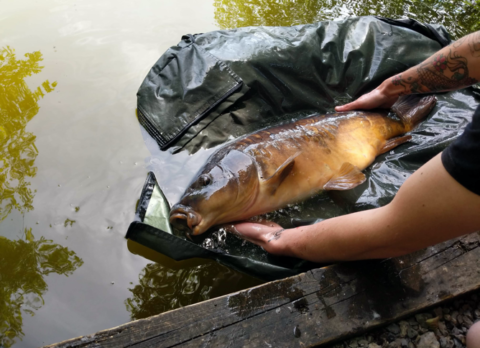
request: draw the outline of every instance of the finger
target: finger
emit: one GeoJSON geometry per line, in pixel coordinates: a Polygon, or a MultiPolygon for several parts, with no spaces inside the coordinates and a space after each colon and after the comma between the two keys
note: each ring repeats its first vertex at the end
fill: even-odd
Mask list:
{"type": "Polygon", "coordinates": [[[233,225],[235,229],[239,234],[243,235],[247,235],[260,234],[269,232],[272,228],[276,227],[275,226],[265,225],[260,223],[244,222],[233,225]]]}
{"type": "Polygon", "coordinates": [[[355,107],[356,101],[349,103],[344,105],[338,106],[335,107],[335,111],[340,112],[349,111],[355,109],[355,107]]]}
{"type": "Polygon", "coordinates": [[[241,223],[233,225],[234,229],[235,229],[236,235],[243,239],[259,245],[266,239],[261,237],[266,234],[264,230],[265,230],[265,226],[261,224],[255,223],[245,222],[247,223],[241,223]]]}
{"type": "Polygon", "coordinates": [[[262,225],[268,227],[277,228],[281,227],[280,225],[274,222],[267,220],[262,220],[260,221],[254,222],[260,225],[262,225]]]}
{"type": "Polygon", "coordinates": [[[234,226],[238,236],[249,241],[261,246],[268,241],[271,237],[271,235],[278,231],[283,229],[281,226],[275,223],[271,222],[267,225],[257,223],[247,222],[236,224],[234,226]]]}

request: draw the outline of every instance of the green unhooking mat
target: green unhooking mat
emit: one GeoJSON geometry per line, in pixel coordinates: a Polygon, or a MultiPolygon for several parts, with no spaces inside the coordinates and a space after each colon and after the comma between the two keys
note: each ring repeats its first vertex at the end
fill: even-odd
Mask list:
{"type": "MultiPolygon", "coordinates": [[[[152,68],[139,89],[137,114],[147,146],[152,154],[147,165],[151,171],[144,186],[138,207],[135,221],[131,224],[126,237],[177,260],[198,257],[214,259],[227,266],[266,280],[276,279],[296,274],[319,265],[296,259],[270,255],[260,248],[218,228],[188,241],[181,232],[171,229],[168,220],[169,207],[178,201],[189,182],[215,149],[236,138],[263,128],[290,122],[310,115],[332,112],[335,106],[348,102],[373,89],[387,78],[419,63],[451,41],[443,26],[422,24],[413,20],[395,20],[373,17],[359,17],[338,21],[329,21],[291,27],[250,27],[183,36],[181,42],[167,51],[152,68]]],[[[400,186],[411,173],[450,144],[463,130],[478,103],[475,91],[471,88],[437,95],[438,102],[428,119],[412,132],[413,140],[377,158],[373,165],[366,169],[367,181],[353,190],[319,195],[301,203],[267,214],[264,218],[277,222],[286,228],[365,209],[375,208],[389,203],[400,186]]]]}

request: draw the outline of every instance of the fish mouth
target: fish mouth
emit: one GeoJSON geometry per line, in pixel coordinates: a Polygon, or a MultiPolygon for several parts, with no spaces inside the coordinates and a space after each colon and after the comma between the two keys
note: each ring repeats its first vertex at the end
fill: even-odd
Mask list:
{"type": "Polygon", "coordinates": [[[199,226],[202,221],[202,216],[191,208],[180,204],[176,204],[171,211],[169,220],[172,225],[182,230],[186,230],[187,236],[188,237],[191,235],[197,235],[202,233],[200,226],[199,226]]]}

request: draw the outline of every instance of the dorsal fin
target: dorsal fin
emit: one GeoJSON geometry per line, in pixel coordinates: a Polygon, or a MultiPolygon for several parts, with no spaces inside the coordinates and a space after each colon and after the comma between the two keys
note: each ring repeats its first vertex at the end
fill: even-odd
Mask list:
{"type": "Polygon", "coordinates": [[[324,185],[323,190],[346,190],[351,189],[363,183],[366,179],[365,175],[355,166],[348,162],[344,162],[339,171],[324,185]]]}

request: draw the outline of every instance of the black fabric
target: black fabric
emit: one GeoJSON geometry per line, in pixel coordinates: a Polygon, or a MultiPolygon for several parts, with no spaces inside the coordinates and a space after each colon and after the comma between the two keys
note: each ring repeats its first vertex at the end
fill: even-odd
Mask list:
{"type": "Polygon", "coordinates": [[[141,124],[157,142],[163,151],[174,146],[174,151],[185,150],[193,154],[201,148],[210,148],[227,141],[232,137],[238,137],[268,126],[285,122],[312,114],[332,111],[334,106],[343,104],[373,89],[387,78],[417,64],[444,46],[450,40],[444,29],[425,25],[414,20],[386,20],[369,16],[350,18],[340,21],[328,21],[289,27],[251,27],[214,31],[202,34],[185,35],[177,46],[171,47],[154,65],[138,91],[138,116],[141,124]]]}
{"type": "Polygon", "coordinates": [[[179,138],[193,125],[217,108],[223,101],[242,88],[243,83],[240,77],[214,56],[205,51],[201,46],[194,44],[194,37],[186,34],[178,46],[170,48],[157,62],[145,79],[138,92],[138,98],[137,113],[139,121],[146,130],[155,138],[162,149],[167,148],[179,138]],[[157,122],[160,115],[162,122],[157,122]]]}
{"type": "Polygon", "coordinates": [[[480,195],[480,104],[473,115],[472,122],[467,125],[463,134],[454,141],[442,154],[442,161],[445,168],[450,175],[463,186],[475,194],[480,195]]]}
{"type": "Polygon", "coordinates": [[[450,36],[443,27],[436,27],[433,25],[419,22],[413,19],[408,18],[404,19],[393,19],[381,17],[376,16],[376,18],[392,25],[393,25],[410,29],[422,34],[427,37],[440,43],[444,47],[450,44],[451,41],[450,36]]]}
{"type": "Polygon", "coordinates": [[[290,257],[277,257],[271,254],[265,261],[261,261],[245,256],[230,255],[217,249],[206,249],[196,244],[179,238],[164,231],[140,222],[135,221],[131,223],[125,237],[150,248],[171,258],[177,261],[193,258],[201,258],[212,259],[224,265],[241,272],[246,273],[257,278],[270,281],[295,275],[314,268],[318,268],[324,265],[290,257]]]}

